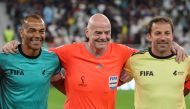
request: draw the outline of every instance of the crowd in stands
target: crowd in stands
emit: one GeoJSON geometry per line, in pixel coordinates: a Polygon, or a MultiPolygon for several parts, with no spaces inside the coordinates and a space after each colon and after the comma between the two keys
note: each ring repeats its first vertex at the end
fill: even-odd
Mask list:
{"type": "Polygon", "coordinates": [[[114,42],[126,44],[138,45],[141,47],[147,46],[146,35],[146,26],[150,19],[154,16],[160,15],[167,16],[171,17],[174,22],[174,27],[175,40],[181,45],[187,48],[190,48],[190,0],[11,0],[6,1],[7,13],[10,17],[10,18],[14,23],[14,28],[17,32],[20,25],[20,19],[27,15],[28,13],[37,12],[42,15],[47,25],[47,35],[46,42],[52,46],[57,46],[62,44],[69,43],[86,40],[84,31],[86,26],[87,21],[92,14],[98,13],[103,13],[110,19],[112,26],[112,38],[114,42]]]}

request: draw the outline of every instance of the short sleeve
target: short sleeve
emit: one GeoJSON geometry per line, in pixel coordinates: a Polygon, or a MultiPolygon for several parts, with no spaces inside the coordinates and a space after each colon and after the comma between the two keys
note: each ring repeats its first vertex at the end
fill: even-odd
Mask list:
{"type": "Polygon", "coordinates": [[[133,54],[138,52],[138,50],[133,48],[131,48],[127,46],[125,46],[124,53],[123,52],[124,56],[124,59],[126,63],[127,61],[133,54]]]}
{"type": "Polygon", "coordinates": [[[131,56],[127,61],[124,67],[124,71],[125,70],[127,74],[131,75],[133,77],[131,65],[131,56]]]}
{"type": "Polygon", "coordinates": [[[61,63],[57,55],[56,58],[56,65],[54,75],[61,72],[61,63]]]}

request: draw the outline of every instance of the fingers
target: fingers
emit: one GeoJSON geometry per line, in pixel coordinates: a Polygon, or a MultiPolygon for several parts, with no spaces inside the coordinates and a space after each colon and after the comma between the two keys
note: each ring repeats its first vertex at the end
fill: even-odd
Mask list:
{"type": "Polygon", "coordinates": [[[176,62],[180,63],[181,62],[185,60],[188,56],[187,53],[184,48],[180,47],[180,49],[178,49],[176,56],[176,62]]]}
{"type": "Polygon", "coordinates": [[[7,45],[3,47],[2,50],[3,52],[7,54],[10,53],[14,53],[11,49],[7,48],[7,45]]]}
{"type": "Polygon", "coordinates": [[[123,73],[120,77],[120,81],[125,82],[126,77],[127,79],[127,74],[125,73],[123,73]]]}
{"type": "Polygon", "coordinates": [[[172,53],[177,54],[177,50],[173,47],[171,49],[172,53]]]}
{"type": "Polygon", "coordinates": [[[13,41],[9,42],[2,47],[2,51],[7,54],[10,53],[14,54],[15,53],[17,52],[17,48],[19,44],[17,41],[13,41]]]}
{"type": "Polygon", "coordinates": [[[124,83],[131,81],[133,78],[132,76],[126,73],[127,72],[123,70],[120,75],[120,81],[124,83]]]}
{"type": "Polygon", "coordinates": [[[62,76],[59,72],[58,74],[52,76],[51,78],[51,82],[55,82],[60,80],[64,78],[62,76]]]}
{"type": "Polygon", "coordinates": [[[180,63],[181,55],[180,51],[179,53],[178,51],[176,54],[176,62],[180,63]]]}
{"type": "Polygon", "coordinates": [[[6,53],[10,53],[14,54],[15,52],[13,51],[16,51],[14,47],[10,44],[6,45],[8,46],[5,46],[6,53]]]}

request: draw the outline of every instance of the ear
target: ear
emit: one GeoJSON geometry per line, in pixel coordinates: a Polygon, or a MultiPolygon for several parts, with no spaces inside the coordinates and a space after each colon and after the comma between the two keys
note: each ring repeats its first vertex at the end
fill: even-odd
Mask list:
{"type": "Polygon", "coordinates": [[[89,31],[86,27],[85,29],[85,34],[88,39],[89,37],[89,31]]]}
{"type": "Polygon", "coordinates": [[[152,41],[152,37],[150,33],[148,33],[146,38],[150,43],[152,41]]]}
{"type": "Polygon", "coordinates": [[[19,30],[19,34],[21,39],[23,38],[23,30],[22,26],[19,30]]]}

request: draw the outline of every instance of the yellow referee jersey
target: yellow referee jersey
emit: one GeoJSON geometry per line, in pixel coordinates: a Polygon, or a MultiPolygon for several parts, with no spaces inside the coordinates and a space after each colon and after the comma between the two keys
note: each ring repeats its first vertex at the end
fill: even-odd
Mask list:
{"type": "Polygon", "coordinates": [[[153,54],[150,49],[146,51],[140,52],[134,55],[130,58],[125,66],[125,70],[134,77],[135,81],[135,109],[186,109],[185,101],[183,93],[184,85],[184,83],[187,78],[189,74],[190,59],[189,57],[184,61],[179,64],[175,61],[175,57],[176,56],[172,55],[165,57],[160,57],[153,55],[153,54]]]}

